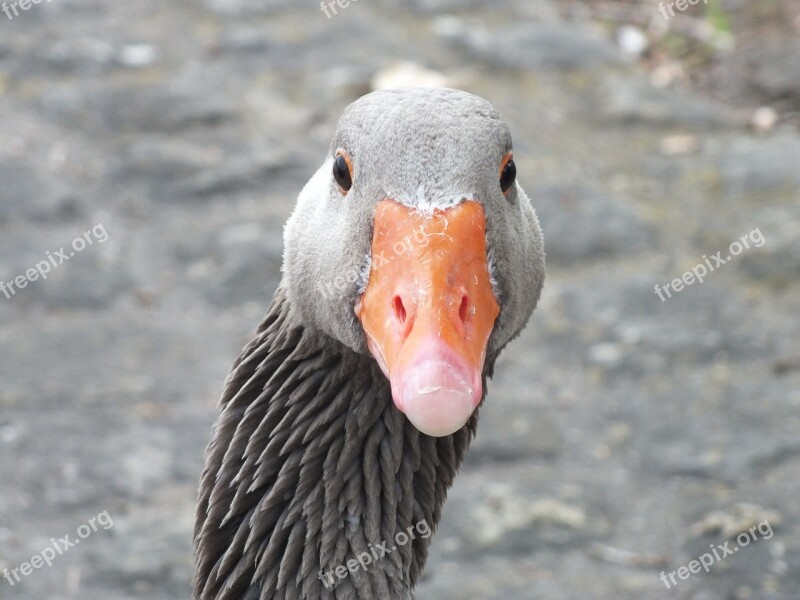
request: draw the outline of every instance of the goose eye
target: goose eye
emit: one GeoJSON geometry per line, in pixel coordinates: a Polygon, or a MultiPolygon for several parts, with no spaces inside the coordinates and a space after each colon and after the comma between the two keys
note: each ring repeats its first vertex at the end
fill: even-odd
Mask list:
{"type": "Polygon", "coordinates": [[[343,193],[347,193],[352,188],[352,178],[349,160],[344,156],[346,155],[339,153],[335,158],[333,166],[333,176],[343,193]]]}
{"type": "Polygon", "coordinates": [[[504,194],[509,190],[516,180],[516,167],[513,158],[508,158],[501,170],[500,179],[500,183],[501,189],[504,194]]]}

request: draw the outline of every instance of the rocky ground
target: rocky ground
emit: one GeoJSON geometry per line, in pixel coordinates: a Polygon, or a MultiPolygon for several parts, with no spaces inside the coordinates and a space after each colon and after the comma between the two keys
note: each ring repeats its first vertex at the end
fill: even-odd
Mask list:
{"type": "MultiPolygon", "coordinates": [[[[558,2],[415,0],[402,11],[386,0],[361,0],[327,19],[317,4],[283,0],[195,0],[177,3],[52,0],[0,22],[0,279],[7,282],[88,232],[93,243],[0,305],[0,570],[15,567],[106,510],[114,522],[13,586],[0,578],[1,599],[163,600],[189,597],[194,492],[221,385],[230,364],[261,318],[279,278],[282,226],[301,186],[321,161],[341,108],[374,86],[425,80],[443,81],[488,97],[499,107],[514,130],[520,178],[536,205],[546,236],[550,271],[540,306],[524,335],[501,357],[473,449],[451,494],[418,598],[568,600],[800,600],[800,136],[790,120],[756,131],[741,111],[770,101],[763,95],[724,104],[698,91],[654,84],[651,67],[622,52],[607,27],[588,12],[566,13],[558,2]],[[659,578],[766,520],[759,540],[668,590],[659,578]],[[663,303],[654,291],[746,235],[752,247],[663,303]]],[[[767,81],[782,89],[781,115],[800,99],[800,51],[793,41],[778,52],[794,69],[768,64],[767,81]]]]}

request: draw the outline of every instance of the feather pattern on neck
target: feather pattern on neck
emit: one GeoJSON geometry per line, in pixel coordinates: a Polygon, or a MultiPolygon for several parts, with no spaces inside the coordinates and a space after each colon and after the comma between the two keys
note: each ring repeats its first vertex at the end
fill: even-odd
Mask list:
{"type": "Polygon", "coordinates": [[[333,339],[301,325],[280,287],[255,339],[244,349],[227,380],[202,479],[195,532],[196,568],[194,599],[199,600],[357,600],[361,599],[410,600],[427,556],[430,536],[395,545],[395,535],[423,521],[434,531],[446,496],[476,429],[477,411],[465,427],[449,437],[432,438],[418,432],[393,405],[389,385],[371,358],[354,352],[333,339]],[[385,541],[394,550],[341,578],[329,573],[385,541]]]}

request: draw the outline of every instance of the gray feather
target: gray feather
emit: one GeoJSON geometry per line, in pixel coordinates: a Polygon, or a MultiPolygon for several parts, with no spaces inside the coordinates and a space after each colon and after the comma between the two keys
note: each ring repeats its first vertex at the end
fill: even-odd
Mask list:
{"type": "Polygon", "coordinates": [[[446,495],[474,433],[477,416],[452,437],[435,439],[419,433],[392,404],[388,385],[371,360],[293,321],[284,293],[280,289],[256,339],[245,349],[228,379],[201,483],[195,537],[197,560],[194,597],[199,600],[282,599],[291,598],[353,600],[357,599],[408,600],[424,565],[430,540],[419,538],[342,580],[331,590],[324,588],[318,571],[330,571],[361,553],[424,520],[434,530],[446,495]]]}

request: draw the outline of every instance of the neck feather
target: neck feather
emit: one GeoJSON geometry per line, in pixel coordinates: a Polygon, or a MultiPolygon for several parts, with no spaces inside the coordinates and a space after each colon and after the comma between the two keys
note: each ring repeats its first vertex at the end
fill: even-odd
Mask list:
{"type": "Polygon", "coordinates": [[[453,435],[435,439],[418,432],[393,405],[388,383],[370,357],[358,354],[336,341],[296,322],[283,290],[279,289],[255,339],[243,351],[227,380],[202,479],[195,533],[196,560],[195,593],[196,600],[337,599],[409,600],[426,559],[430,536],[439,521],[444,500],[473,436],[478,416],[453,435]]]}

